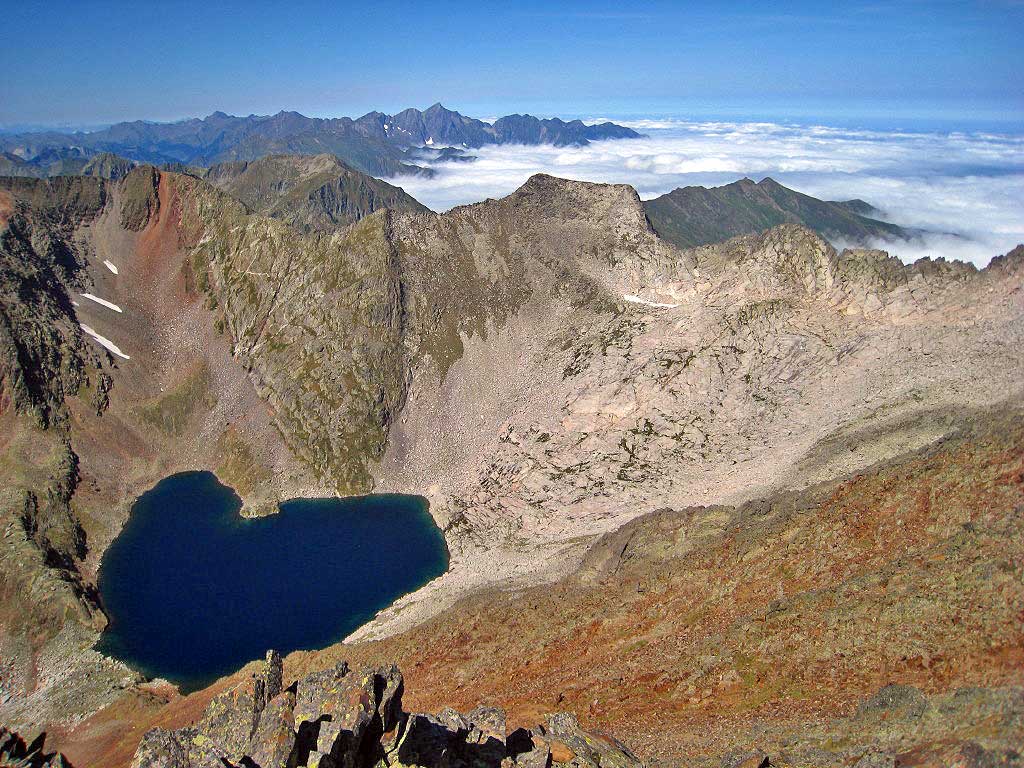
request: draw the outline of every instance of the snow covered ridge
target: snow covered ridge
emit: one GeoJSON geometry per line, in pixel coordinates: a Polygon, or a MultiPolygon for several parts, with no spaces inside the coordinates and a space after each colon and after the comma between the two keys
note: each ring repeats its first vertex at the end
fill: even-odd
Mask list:
{"type": "Polygon", "coordinates": [[[628,295],[622,295],[625,301],[646,306],[655,308],[668,309],[678,307],[678,304],[672,303],[661,303],[652,301],[633,295],[628,295]]]}
{"type": "Polygon", "coordinates": [[[117,266],[112,263],[112,262],[108,260],[104,260],[103,263],[109,270],[111,272],[116,275],[119,273],[117,266]]]}
{"type": "Polygon", "coordinates": [[[85,324],[80,324],[82,331],[99,343],[102,346],[112,353],[126,360],[130,360],[130,356],[124,353],[114,342],[99,334],[92,328],[85,324]]]}
{"type": "Polygon", "coordinates": [[[104,299],[98,297],[90,293],[80,293],[82,297],[90,300],[116,312],[121,313],[123,312],[122,308],[115,304],[104,299]]]}

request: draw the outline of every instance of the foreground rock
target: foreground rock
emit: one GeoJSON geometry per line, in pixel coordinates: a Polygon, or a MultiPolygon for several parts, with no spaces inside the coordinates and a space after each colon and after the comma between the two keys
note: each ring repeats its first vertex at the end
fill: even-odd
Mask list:
{"type": "Polygon", "coordinates": [[[610,736],[584,731],[570,713],[551,714],[544,725],[508,730],[503,710],[481,706],[464,715],[447,708],[437,715],[405,713],[402,707],[403,677],[396,666],[350,671],[347,664],[310,675],[283,689],[281,656],[271,651],[261,670],[212,701],[196,726],[173,731],[156,728],[146,733],[132,763],[134,768],[200,768],[226,766],[353,768],[360,766],[503,766],[544,767],[556,762],[580,767],[640,766],[640,761],[623,745],[610,736]]]}
{"type": "Polygon", "coordinates": [[[7,768],[70,768],[63,755],[56,753],[47,753],[44,751],[45,733],[28,743],[18,734],[0,726],[0,766],[7,768]]]}

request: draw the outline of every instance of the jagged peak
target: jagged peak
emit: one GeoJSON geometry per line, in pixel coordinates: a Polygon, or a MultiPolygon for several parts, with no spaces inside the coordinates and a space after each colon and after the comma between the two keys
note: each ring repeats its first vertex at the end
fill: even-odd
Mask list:
{"type": "Polygon", "coordinates": [[[439,112],[447,113],[452,114],[459,114],[444,107],[442,103],[438,101],[433,104],[425,110],[424,109],[423,114],[431,114],[439,112]]]}
{"type": "Polygon", "coordinates": [[[516,193],[526,191],[554,191],[570,189],[587,189],[600,190],[605,189],[624,190],[628,189],[636,195],[636,190],[631,185],[584,181],[565,178],[541,172],[532,175],[517,189],[516,193]]]}
{"type": "Polygon", "coordinates": [[[1019,244],[1005,254],[994,257],[983,271],[991,272],[1016,273],[1014,272],[1024,271],[1024,244],[1019,244]]]}

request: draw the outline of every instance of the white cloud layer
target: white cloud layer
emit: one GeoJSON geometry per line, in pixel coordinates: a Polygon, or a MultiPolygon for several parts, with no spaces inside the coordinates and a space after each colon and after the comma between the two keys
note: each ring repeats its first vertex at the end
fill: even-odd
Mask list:
{"type": "Polygon", "coordinates": [[[470,151],[479,158],[473,162],[437,163],[435,179],[403,178],[391,180],[436,211],[510,193],[538,171],[579,180],[631,184],[645,200],[685,185],[720,185],[747,176],[758,180],[767,175],[794,189],[825,199],[861,198],[882,210],[887,219],[904,226],[933,230],[937,233],[911,243],[876,243],[908,262],[925,255],[970,261],[980,266],[1024,240],[1024,136],[987,133],[850,130],[831,127],[735,122],[694,122],[674,119],[616,120],[647,134],[641,139],[595,142],[584,148],[504,145],[470,151]]]}

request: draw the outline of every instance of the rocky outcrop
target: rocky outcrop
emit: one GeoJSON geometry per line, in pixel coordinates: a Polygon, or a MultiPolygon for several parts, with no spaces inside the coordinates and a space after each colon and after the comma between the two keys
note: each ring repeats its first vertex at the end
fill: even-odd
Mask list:
{"type": "Polygon", "coordinates": [[[584,731],[573,716],[563,712],[549,716],[543,725],[508,731],[503,710],[481,706],[464,715],[447,708],[437,715],[408,713],[403,710],[404,679],[396,666],[367,668],[355,673],[345,664],[304,677],[283,689],[281,658],[271,651],[259,670],[234,688],[215,697],[195,726],[175,731],[153,729],[144,736],[133,761],[133,768],[190,768],[230,766],[258,766],[262,768],[370,768],[374,766],[423,766],[429,768],[514,768],[546,768],[554,763],[583,768],[624,768],[641,765],[629,749],[610,736],[584,731]]]}

